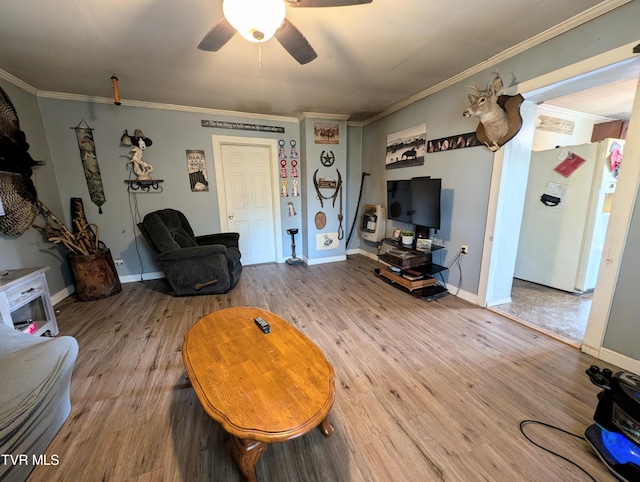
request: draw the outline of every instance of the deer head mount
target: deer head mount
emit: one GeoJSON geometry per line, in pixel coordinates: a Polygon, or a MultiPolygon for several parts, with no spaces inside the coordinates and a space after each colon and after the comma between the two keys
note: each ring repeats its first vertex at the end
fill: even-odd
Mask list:
{"type": "Polygon", "coordinates": [[[524,99],[521,95],[509,96],[502,94],[503,82],[498,72],[485,91],[481,91],[475,83],[468,88],[474,89],[475,94],[468,94],[470,105],[463,113],[463,117],[478,117],[480,122],[476,131],[476,138],[483,143],[492,151],[496,151],[517,134],[522,124],[522,119],[519,112],[519,107],[524,99]]]}

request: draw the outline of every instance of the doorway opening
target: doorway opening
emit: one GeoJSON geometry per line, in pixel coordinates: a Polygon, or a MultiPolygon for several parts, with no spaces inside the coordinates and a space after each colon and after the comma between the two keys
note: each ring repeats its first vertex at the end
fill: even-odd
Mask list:
{"type": "MultiPolygon", "coordinates": [[[[622,93],[621,83],[631,84],[631,100],[626,101],[626,121],[631,115],[633,100],[640,70],[640,60],[632,56],[630,47],[628,53],[609,64],[602,63],[593,67],[561,77],[547,83],[544,78],[532,80],[530,88],[519,87],[526,100],[523,106],[523,130],[513,145],[508,144],[496,157],[501,164],[498,175],[494,180],[498,187],[495,218],[489,221],[487,227],[487,245],[491,255],[483,269],[486,286],[481,286],[479,294],[487,307],[513,319],[575,346],[581,346],[588,325],[594,291],[578,294],[515,278],[517,256],[523,219],[524,197],[532,154],[534,150],[539,107],[552,105],[556,108],[598,115],[604,118],[624,118],[625,113],[603,110],[594,106],[587,107],[587,100],[598,100],[600,105],[611,106],[619,102],[611,96],[622,93]],[[577,102],[578,108],[570,106],[572,101],[577,102]],[[501,256],[495,256],[498,249],[501,256]],[[598,89],[597,94],[591,89],[598,89]]],[[[571,145],[571,142],[558,142],[557,145],[571,145]]],[[[632,183],[637,186],[637,178],[632,183]]]]}

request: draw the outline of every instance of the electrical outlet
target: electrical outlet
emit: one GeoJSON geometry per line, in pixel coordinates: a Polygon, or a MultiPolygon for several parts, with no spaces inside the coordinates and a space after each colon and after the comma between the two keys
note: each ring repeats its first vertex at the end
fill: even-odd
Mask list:
{"type": "Polygon", "coordinates": [[[123,259],[121,258],[118,258],[114,259],[114,264],[117,265],[123,265],[124,263],[123,259]]]}
{"type": "Polygon", "coordinates": [[[466,255],[468,254],[468,246],[466,245],[461,245],[461,254],[466,255]]]}

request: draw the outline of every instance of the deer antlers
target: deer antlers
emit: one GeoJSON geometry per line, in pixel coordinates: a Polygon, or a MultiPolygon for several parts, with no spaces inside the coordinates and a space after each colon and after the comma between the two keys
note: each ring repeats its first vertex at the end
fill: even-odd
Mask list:
{"type": "Polygon", "coordinates": [[[477,95],[468,94],[470,105],[463,113],[463,117],[470,117],[475,116],[479,118],[488,139],[485,143],[493,152],[499,148],[498,141],[507,133],[508,127],[507,113],[497,102],[500,93],[503,87],[503,81],[496,70],[496,76],[489,84],[485,91],[481,91],[474,80],[474,85],[468,87],[477,91],[477,95]]]}
{"type": "Polygon", "coordinates": [[[475,94],[467,94],[470,104],[463,113],[463,117],[478,117],[480,122],[476,131],[476,137],[492,151],[496,151],[516,134],[520,128],[522,121],[519,112],[519,108],[523,96],[502,96],[503,82],[497,69],[494,78],[488,85],[485,91],[480,90],[474,80],[474,85],[467,88],[475,90],[475,94]],[[501,99],[500,104],[498,100],[503,97],[508,99],[501,99]]]}
{"type": "MultiPolygon", "coordinates": [[[[481,96],[483,92],[477,87],[477,84],[475,80],[473,86],[467,86],[467,88],[475,90],[477,94],[477,96],[481,96]]],[[[468,95],[470,95],[469,93],[468,95]]]]}

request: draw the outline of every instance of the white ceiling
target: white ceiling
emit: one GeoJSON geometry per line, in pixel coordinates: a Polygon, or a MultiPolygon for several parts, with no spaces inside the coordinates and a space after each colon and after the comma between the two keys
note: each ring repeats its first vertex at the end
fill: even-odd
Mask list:
{"type": "Polygon", "coordinates": [[[486,0],[481,2],[465,0],[375,0],[369,5],[326,8],[287,8],[287,18],[297,26],[318,53],[318,58],[306,65],[300,65],[273,39],[262,45],[260,66],[258,47],[236,34],[218,53],[200,51],[196,47],[209,28],[222,17],[222,0],[0,0],[0,68],[40,91],[103,97],[112,97],[111,75],[117,75],[122,101],[133,100],[254,113],[294,116],[309,112],[349,115],[352,121],[364,121],[597,5],[619,4],[621,0],[486,0]]]}
{"type": "Polygon", "coordinates": [[[616,119],[629,119],[632,108],[640,73],[640,56],[587,73],[553,86],[544,88],[537,92],[530,93],[526,96],[527,100],[539,102],[575,111],[616,119]]]}

